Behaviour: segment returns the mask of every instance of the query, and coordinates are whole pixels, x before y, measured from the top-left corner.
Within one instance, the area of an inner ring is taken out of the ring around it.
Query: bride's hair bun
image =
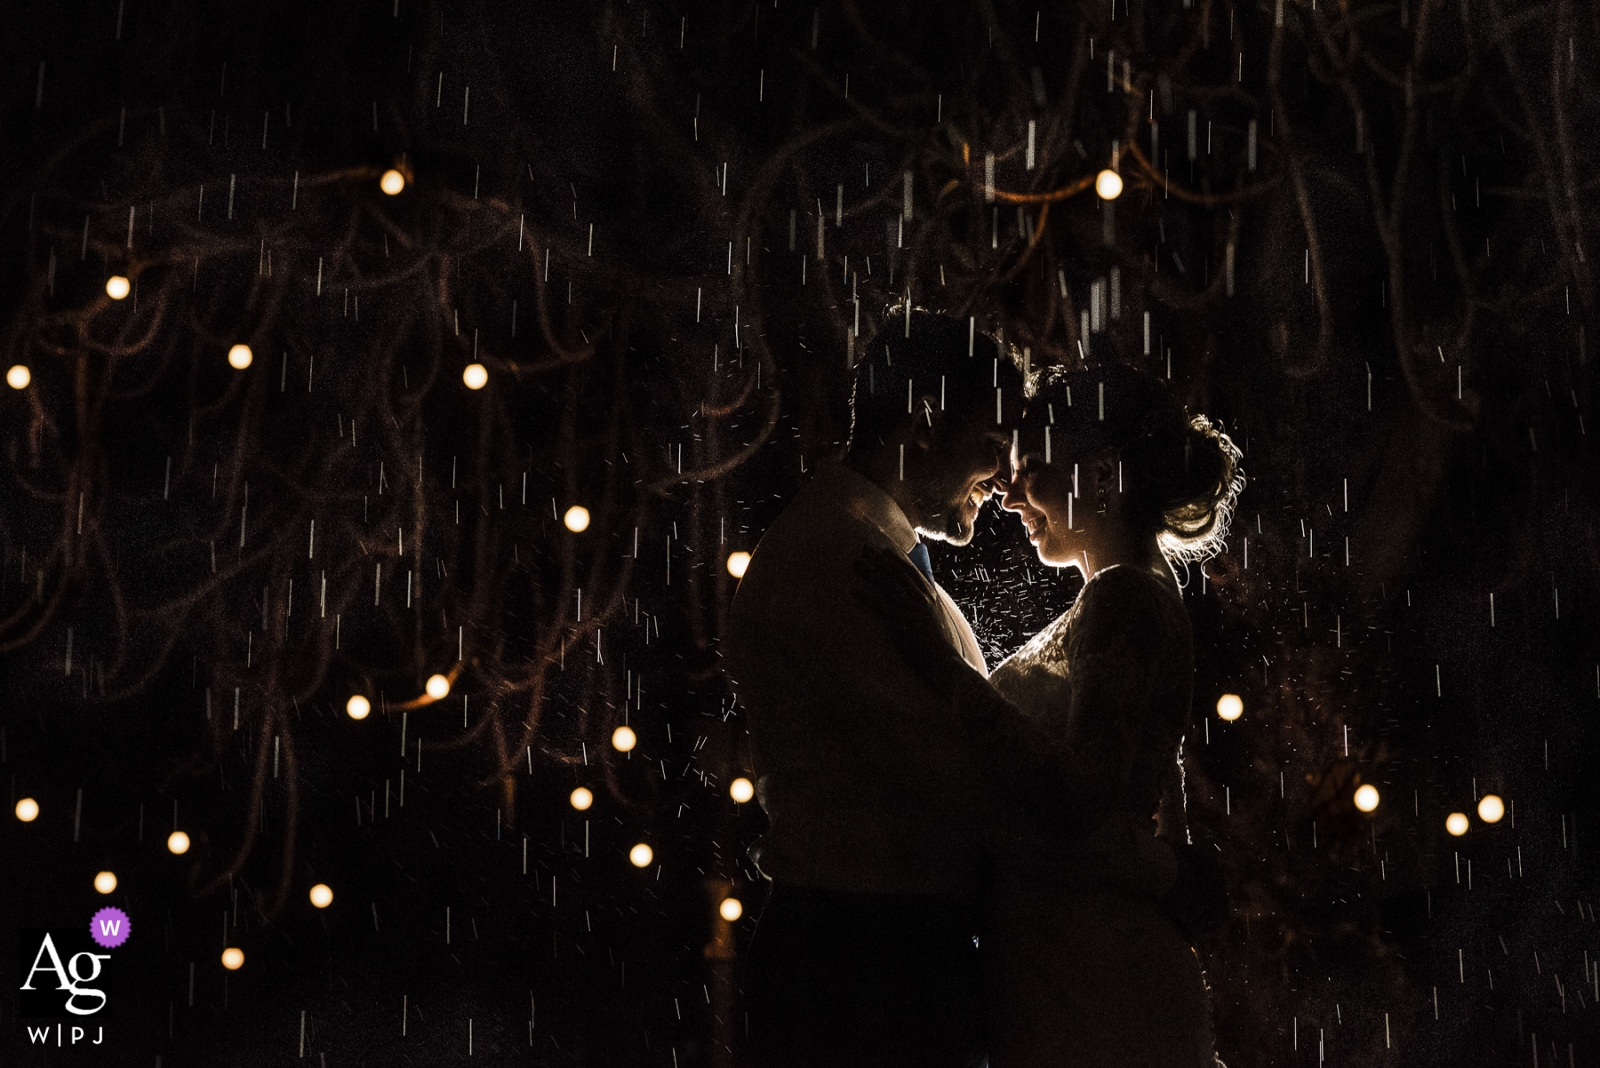
[[[1204,415],[1189,415],[1162,379],[1123,364],[1083,370],[1041,372],[1030,379],[1024,425],[1031,428],[1051,427],[1058,450],[1076,460],[1108,449],[1119,452],[1127,482],[1127,514],[1156,528],[1159,547],[1170,561],[1200,561],[1220,553],[1244,478],[1238,464],[1242,454],[1223,430]]]
[[[1241,453],[1226,434],[1203,414],[1190,418],[1181,436],[1181,461],[1175,453],[1153,458],[1148,472],[1158,496],[1161,527],[1157,540],[1168,559],[1196,561],[1206,559],[1224,550],[1223,543],[1244,478],[1238,464]]]

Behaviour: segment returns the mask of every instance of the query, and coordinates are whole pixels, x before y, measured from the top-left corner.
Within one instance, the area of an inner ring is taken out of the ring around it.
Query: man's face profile
[[[971,411],[954,415],[930,447],[925,458],[926,479],[921,492],[925,521],[918,529],[924,536],[959,546],[969,544],[974,534],[975,520],[984,502],[995,490],[1007,467],[1010,439],[1005,427],[985,420],[979,413]]]

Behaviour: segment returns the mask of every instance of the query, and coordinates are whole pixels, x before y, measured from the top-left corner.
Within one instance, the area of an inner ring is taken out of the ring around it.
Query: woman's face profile
[[[1053,566],[1065,566],[1078,562],[1076,543],[1081,532],[1081,519],[1076,513],[1080,501],[1074,501],[1071,465],[1058,462],[1046,463],[1041,453],[1013,448],[1011,455],[1012,475],[1006,486],[1001,503],[1004,508],[1018,513],[1026,528],[1029,540],[1035,547],[1041,562]]]

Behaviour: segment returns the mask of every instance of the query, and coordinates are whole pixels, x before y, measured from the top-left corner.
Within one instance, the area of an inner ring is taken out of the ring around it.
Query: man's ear
[[[932,447],[944,430],[947,412],[942,411],[938,397],[930,394],[923,394],[914,398],[912,405],[910,432],[910,441],[924,452]]]

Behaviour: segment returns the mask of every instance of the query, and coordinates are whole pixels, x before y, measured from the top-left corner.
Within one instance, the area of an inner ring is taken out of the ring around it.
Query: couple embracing
[[[749,722],[758,794],[771,826],[753,853],[771,888],[746,962],[745,1026],[751,1063],[762,1068],[885,1065],[1014,1068],[1210,1068],[1215,1062],[1205,985],[1191,939],[1225,910],[1214,858],[1190,844],[1183,809],[1180,747],[1189,722],[1193,661],[1191,629],[1172,565],[1215,552],[1241,484],[1236,447],[1203,417],[1189,417],[1161,380],[1123,366],[1039,374],[1026,383],[999,344],[946,317],[914,311],[906,339],[894,329],[857,368],[846,456],[820,468],[759,541],[734,601],[724,652]],[[984,501],[994,495],[1019,516],[1043,564],[1079,567],[1088,581],[1074,605],[990,673],[968,622],[934,577],[923,537],[965,546]]]

